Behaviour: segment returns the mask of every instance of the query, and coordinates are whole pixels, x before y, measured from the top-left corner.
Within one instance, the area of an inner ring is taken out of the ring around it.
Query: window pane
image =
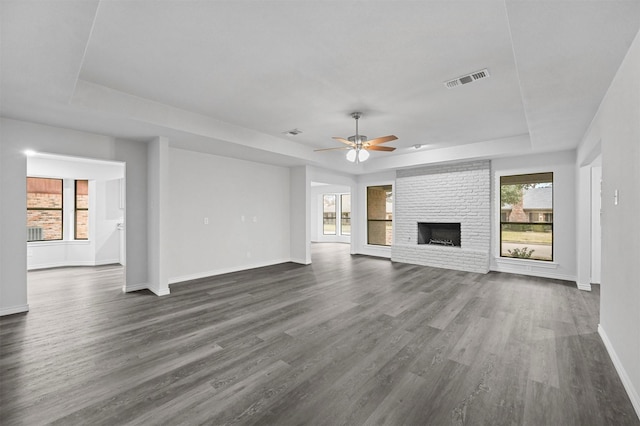
[[[63,206],[63,181],[60,179],[54,179],[27,177],[27,241],[61,240],[63,236],[62,208]]]
[[[553,173],[537,173],[539,174],[506,176],[501,177],[500,195],[501,199],[501,256],[507,257],[553,261]]]
[[[392,185],[387,185],[383,186],[367,187],[367,202],[368,244],[390,246],[392,242],[392,213],[393,209],[392,198]]]
[[[62,240],[62,210],[27,210],[27,241],[39,241]]]
[[[351,199],[350,194],[341,194],[341,235],[350,235],[351,225]]]
[[[336,235],[336,195],[330,194],[332,195],[326,194],[323,197],[323,235]]]
[[[552,252],[553,242],[553,228],[551,224],[529,224],[503,223],[501,227],[502,251],[501,256],[505,257],[524,258],[549,261],[553,260]]]
[[[75,239],[88,239],[88,223],[89,217],[88,210],[76,210],[75,222],[76,226],[75,231]]]
[[[74,238],[78,240],[84,240],[88,239],[88,221],[89,217],[88,210],[89,203],[88,186],[88,180],[75,180],[75,225]]]
[[[76,209],[88,209],[89,205],[88,200],[88,180],[76,180]]]
[[[62,189],[63,187],[61,179],[35,178],[31,177],[27,177],[27,208],[58,209],[62,209]]]

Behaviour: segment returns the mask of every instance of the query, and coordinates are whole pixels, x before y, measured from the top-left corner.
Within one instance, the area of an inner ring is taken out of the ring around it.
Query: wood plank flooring
[[[249,425],[640,425],[628,397],[596,331],[598,321],[599,291],[583,292],[566,282],[498,273],[484,275],[395,263],[365,256],[350,256],[346,244],[313,244],[313,265],[284,264],[173,285],[169,296],[159,298],[149,292],[121,293],[123,269],[113,266],[29,272],[29,301],[31,312],[0,318],[0,422],[4,425],[230,424]]]

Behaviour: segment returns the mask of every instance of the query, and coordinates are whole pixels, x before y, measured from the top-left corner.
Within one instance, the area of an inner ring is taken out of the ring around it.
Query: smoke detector
[[[490,75],[488,69],[483,69],[454,79],[444,82],[445,86],[450,89],[476,81],[480,79],[488,78]]]

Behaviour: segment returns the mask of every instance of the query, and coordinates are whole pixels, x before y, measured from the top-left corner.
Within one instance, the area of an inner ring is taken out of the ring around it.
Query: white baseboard
[[[24,305],[16,306],[5,308],[0,309],[0,316],[12,315],[15,314],[19,313],[28,312],[29,310],[29,306],[30,305],[26,304]]]
[[[72,261],[54,262],[42,264],[30,265],[26,266],[28,271],[34,270],[56,268],[64,267],[85,266],[102,266],[112,264],[119,264],[121,260],[117,259],[109,259],[111,260],[91,261]]]
[[[171,294],[169,288],[162,289],[158,289],[152,288],[149,287],[148,289],[156,295],[159,296],[163,296]]]
[[[98,261],[94,262],[93,266],[102,266],[107,265],[118,264],[120,263],[120,259],[118,258],[116,259],[111,259]]]
[[[356,254],[378,257],[388,258],[391,259],[391,246],[378,246],[364,245],[356,250]]]
[[[288,261],[295,263],[305,265],[311,264],[311,261],[307,261],[306,259],[298,259],[292,258]],[[284,262],[279,262],[282,263]]]
[[[274,265],[289,262],[301,263],[296,260],[290,259],[279,259],[281,260],[276,260],[264,262],[260,262],[252,264],[235,267],[223,268],[191,274],[174,277],[170,277],[168,281],[170,285],[183,282],[204,278],[230,273]]]
[[[638,417],[640,418],[640,397],[638,391],[634,386],[626,371],[605,331],[599,323],[598,328],[598,332],[612,361],[635,410]]]
[[[139,283],[137,284],[127,284],[123,287],[123,291],[126,292],[130,292],[148,289],[149,286],[148,283]]]
[[[560,280],[577,282],[577,277],[574,275],[562,274],[553,271],[554,267],[548,268],[544,268],[539,265],[535,265],[529,270],[526,266],[506,264],[501,262],[500,263],[491,265],[490,270],[500,272],[547,278]]]
[[[584,291],[590,291],[592,290],[591,285],[591,283],[586,283],[586,284],[578,282],[577,283],[577,288]]]

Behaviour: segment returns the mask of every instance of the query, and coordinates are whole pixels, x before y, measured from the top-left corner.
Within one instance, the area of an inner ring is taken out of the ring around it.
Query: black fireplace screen
[[[426,223],[418,222],[418,244],[424,244],[450,246],[461,246],[461,223]]]

